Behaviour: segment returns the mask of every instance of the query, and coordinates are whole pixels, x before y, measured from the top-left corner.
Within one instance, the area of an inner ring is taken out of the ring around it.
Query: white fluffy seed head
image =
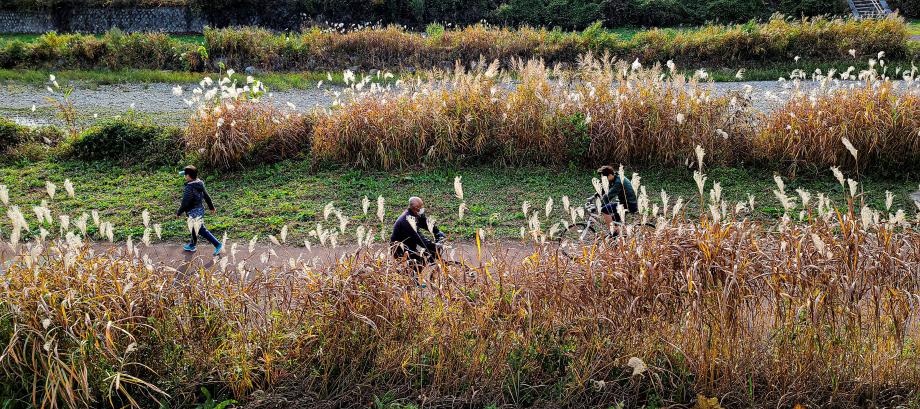
[[[854,160],[858,160],[858,152],[854,146],[851,143],[848,138],[842,136],[841,140],[844,145],[849,152],[854,158]]]
[[[696,184],[698,188],[699,195],[702,197],[704,195],[705,185],[708,178],[702,173],[698,171],[694,171],[693,177]]]
[[[856,196],[858,183],[854,180],[850,179],[847,179],[846,181],[849,187],[849,191],[851,196],[854,197]]]
[[[462,201],[464,199],[464,195],[462,183],[462,177],[460,176],[456,176],[454,180],[454,186],[455,194],[458,199]]]
[[[703,167],[703,160],[705,156],[706,153],[704,148],[703,148],[699,145],[698,144],[695,148],[695,153],[699,170],[702,171]]]
[[[72,198],[75,197],[75,191],[74,187],[72,183],[69,179],[65,179],[64,183],[64,187],[68,197]]]
[[[56,186],[53,182],[49,181],[46,181],[46,191],[50,198],[53,200],[56,192]]]
[[[840,183],[841,187],[845,187],[845,180],[844,176],[838,167],[831,167],[831,170],[833,173],[838,182]]]

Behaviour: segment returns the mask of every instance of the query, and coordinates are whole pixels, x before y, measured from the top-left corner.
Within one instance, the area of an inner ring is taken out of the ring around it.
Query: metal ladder
[[[885,0],[848,0],[848,2],[854,17],[857,19],[882,18],[892,13]]]

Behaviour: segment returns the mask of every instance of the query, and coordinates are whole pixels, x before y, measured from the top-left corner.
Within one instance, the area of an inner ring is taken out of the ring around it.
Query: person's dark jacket
[[[177,211],[177,216],[181,215],[197,208],[203,207],[202,201],[206,203],[209,210],[214,210],[215,208],[210,197],[205,189],[204,182],[199,179],[189,182],[185,182],[184,191],[180,207]]]
[[[424,214],[417,216],[414,215],[407,209],[397,220],[394,224],[390,240],[391,245],[394,245],[394,256],[400,258],[404,256],[407,251],[412,258],[419,258],[419,248],[425,249],[426,255],[428,259],[434,255],[437,249],[435,243],[431,242],[421,231],[426,230],[431,231],[434,235],[437,241],[441,241],[445,236],[435,225],[432,230],[428,224],[427,218]],[[410,217],[416,217],[416,227],[414,230],[409,220]]]
[[[619,175],[615,175],[614,181],[610,184],[608,192],[602,199],[602,205],[606,205],[612,203],[626,204],[626,210],[631,213],[634,213],[638,211],[637,195],[631,183],[628,178],[621,179]]]

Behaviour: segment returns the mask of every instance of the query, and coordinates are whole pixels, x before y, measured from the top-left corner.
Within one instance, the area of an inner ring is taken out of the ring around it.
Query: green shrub
[[[47,159],[52,156],[56,150],[55,148],[46,144],[39,142],[32,141],[20,144],[7,149],[4,153],[2,162],[7,163],[32,162],[38,162]]]
[[[17,62],[25,60],[28,56],[28,48],[25,42],[18,40],[11,41],[0,42],[0,68],[12,68]]]
[[[190,46],[181,43],[171,39],[168,35],[161,33],[140,33],[124,34],[120,30],[114,29],[105,34],[101,41],[106,47],[105,59],[104,63],[107,68],[114,69],[125,67],[144,69],[166,69],[170,70],[181,69],[181,63],[176,57],[176,53],[189,51]]]
[[[638,13],[640,17],[640,24],[652,26],[673,26],[685,23],[694,24],[700,19],[698,15],[694,15],[693,10],[684,2],[680,0],[637,0],[636,5]]]
[[[28,128],[19,125],[5,118],[0,117],[0,151],[3,151],[7,148],[12,147],[21,143],[24,142],[28,133]]]
[[[60,128],[53,126],[42,126],[31,130],[30,135],[30,140],[52,146],[59,146],[64,140],[66,135]]]
[[[445,27],[441,24],[435,23],[427,24],[425,32],[432,40],[439,40],[443,35],[445,31]]]
[[[899,12],[901,16],[912,18],[920,18],[920,0],[892,0],[888,1],[890,8]]]
[[[91,35],[47,33],[28,43],[18,40],[0,43],[0,68],[86,68],[124,69],[128,68],[143,69],[190,70],[199,71],[205,68],[197,49],[197,45],[177,40],[161,33],[139,33],[125,34],[116,28],[99,37]]]
[[[746,20],[767,18],[771,13],[764,5],[764,0],[713,0],[705,2],[701,8],[702,14],[706,16],[708,20],[714,21],[741,22]]]
[[[581,29],[596,21],[603,20],[604,1],[592,0],[511,0],[495,11],[495,18],[502,22],[521,25],[529,25],[549,27],[561,27],[567,29]]]
[[[780,1],[773,0],[776,4],[768,11],[772,13],[776,12],[795,17],[804,16],[833,15],[843,16],[844,15],[850,15],[851,11],[846,0],[778,0]]]
[[[181,131],[174,128],[164,128],[137,123],[130,120],[116,119],[93,127],[84,132],[70,146],[69,156],[85,160],[108,160],[149,164],[161,164],[175,162],[181,158]]]
[[[604,28],[601,21],[597,21],[581,32],[581,39],[583,43],[589,50],[596,51],[616,49],[622,47],[619,41],[619,36],[615,33],[611,33]]]
[[[33,129],[25,126],[21,126],[7,119],[0,117],[0,162],[8,163],[26,161],[37,161],[45,159],[52,154],[63,139],[64,135],[62,131],[52,125]]]

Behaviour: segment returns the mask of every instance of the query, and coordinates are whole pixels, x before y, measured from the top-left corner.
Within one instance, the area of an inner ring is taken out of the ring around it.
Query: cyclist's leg
[[[427,258],[414,251],[406,251],[406,262],[412,275],[412,278],[416,286],[424,288],[425,284],[422,278],[422,274],[428,263]]]
[[[616,211],[609,216],[611,217],[613,222],[615,222],[622,225],[623,221],[620,216],[619,212],[616,212]]]
[[[432,242],[426,242],[425,245],[424,257],[430,262],[433,263],[438,260],[438,248],[436,244]]]
[[[609,203],[601,207],[600,212],[604,222],[606,231],[608,234],[611,232],[611,228],[614,222],[621,223],[622,221],[620,220],[619,213],[617,210],[618,204],[616,203]]]

